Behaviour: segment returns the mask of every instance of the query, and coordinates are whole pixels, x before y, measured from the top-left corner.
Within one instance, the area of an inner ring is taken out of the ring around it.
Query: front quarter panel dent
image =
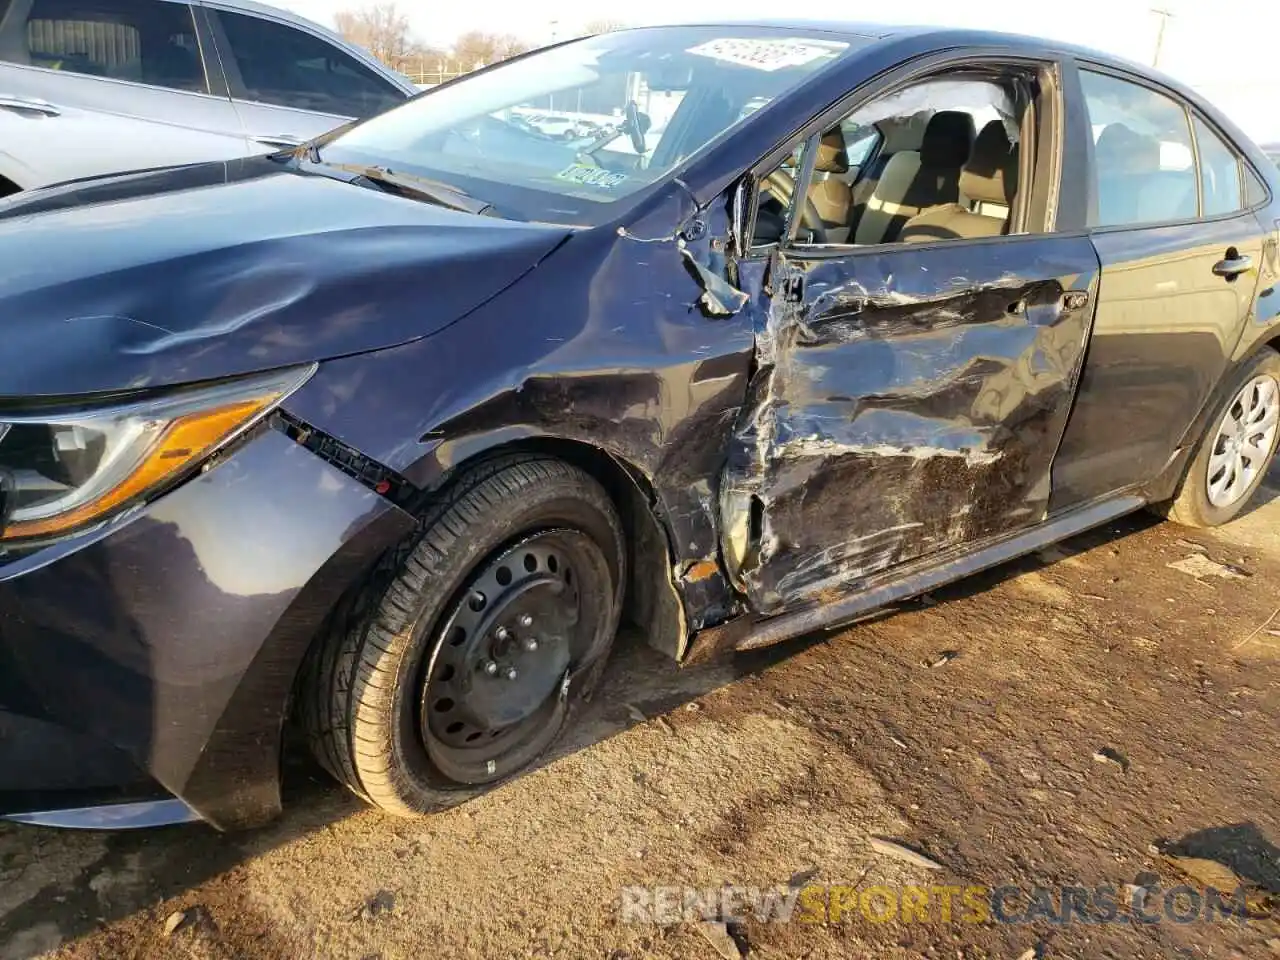
[[[720,571],[716,482],[745,392],[753,356],[753,332],[731,280],[728,210],[721,200],[699,210],[683,187],[675,185],[628,224],[579,232],[525,278],[457,324],[409,345],[324,363],[318,375],[290,400],[290,413],[325,430],[428,491],[438,488],[469,460],[499,446],[542,438],[571,441],[599,449],[640,474],[652,490],[652,510],[668,542],[667,575],[680,592],[685,624],[666,623],[662,630],[682,633],[722,620],[737,610],[738,600]],[[684,649],[685,636],[657,644],[667,650]],[[717,573],[708,576],[705,561],[717,562]]]

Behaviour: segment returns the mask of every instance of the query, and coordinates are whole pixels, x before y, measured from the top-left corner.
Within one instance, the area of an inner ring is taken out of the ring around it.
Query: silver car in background
[[[419,92],[413,83],[327,29],[290,13],[248,0],[0,0],[0,196],[73,178],[187,162],[240,157],[311,139],[345,122],[378,113]]]

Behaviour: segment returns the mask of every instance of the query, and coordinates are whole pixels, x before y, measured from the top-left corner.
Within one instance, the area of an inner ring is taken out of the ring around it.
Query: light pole
[[[1159,17],[1159,22],[1152,63],[1153,67],[1158,67],[1162,50],[1167,21],[1173,16],[1173,13],[1167,9],[1159,8],[1151,8],[1151,11]]]

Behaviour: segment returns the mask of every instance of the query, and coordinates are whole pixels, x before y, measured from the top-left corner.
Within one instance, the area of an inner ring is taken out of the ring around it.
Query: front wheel
[[[608,495],[592,477],[565,462],[541,456],[512,456],[485,463],[462,477],[425,519],[419,540],[386,563],[382,576],[373,579],[348,622],[313,651],[302,680],[302,716],[315,754],[334,776],[366,800],[394,814],[415,815],[456,805],[529,767],[555,742],[575,708],[595,687],[616,633],[623,594],[625,553],[620,521]]]
[[[1228,522],[1244,508],[1261,483],[1274,457],[1280,435],[1280,355],[1267,349],[1239,371],[1227,393],[1227,398],[1214,414],[1174,499],[1163,506],[1162,512],[1175,522],[1194,527],[1214,527]]]

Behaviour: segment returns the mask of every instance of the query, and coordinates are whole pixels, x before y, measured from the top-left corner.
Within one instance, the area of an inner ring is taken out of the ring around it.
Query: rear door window
[[[235,98],[345,117],[364,118],[405,101],[405,95],[392,84],[331,43],[288,25],[247,15],[216,11],[227,40],[235,69],[239,76],[239,88],[232,91]]]
[[[1266,202],[1268,198],[1268,191],[1251,168],[1246,166],[1245,173],[1245,201],[1247,206],[1251,208]],[[1276,164],[1280,167],[1280,160]]]
[[[5,44],[5,60],[64,72],[127,81],[192,92],[208,93],[208,86],[190,6],[167,0],[33,0],[24,25],[4,23],[5,32],[12,38],[16,29],[19,42]]]
[[[1193,122],[1199,155],[1201,188],[1203,200],[1203,216],[1213,216],[1239,211],[1242,207],[1241,175],[1241,162],[1238,156],[1198,115]]]
[[[1080,77],[1094,139],[1094,187],[1097,200],[1096,211],[1091,212],[1090,225],[1099,227],[1151,224],[1197,217],[1197,182],[1189,120],[1186,110],[1172,99],[1145,86],[1111,76],[1083,70]]]

